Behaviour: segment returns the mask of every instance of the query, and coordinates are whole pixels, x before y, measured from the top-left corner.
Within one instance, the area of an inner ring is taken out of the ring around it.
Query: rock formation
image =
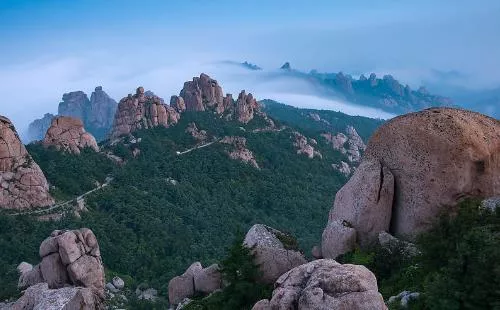
[[[353,169],[349,166],[349,164],[343,161],[341,161],[340,164],[332,164],[332,168],[333,168],[341,173],[345,176],[349,176],[351,173]]]
[[[18,268],[20,272],[19,287],[23,289],[28,288],[23,296],[14,304],[13,309],[99,309],[104,298],[104,270],[96,237],[91,230],[84,228],[79,230],[55,231],[41,243],[39,251],[42,262],[34,267],[26,263],[22,263]],[[79,305],[72,308],[73,305]]]
[[[333,260],[321,259],[299,266],[284,274],[276,281],[272,299],[259,301],[252,310],[305,309],[339,309],[360,310],[387,309],[382,296],[378,291],[377,281],[373,273],[363,266],[353,265],[342,265]]]
[[[259,105],[251,93],[247,94],[243,89],[240,93],[236,102],[235,112],[238,121],[245,124],[252,120],[254,116],[254,111],[259,110]]]
[[[254,157],[252,152],[246,146],[246,138],[242,137],[233,137],[227,136],[222,139],[219,142],[223,144],[229,144],[235,148],[227,153],[231,159],[244,161],[244,163],[248,163],[256,168],[260,168],[259,167]]]
[[[319,151],[315,151],[313,146],[311,144],[316,144],[318,143],[313,139],[308,140],[306,137],[298,132],[293,132],[294,143],[293,144],[297,149],[297,154],[303,154],[307,156],[307,157],[311,159],[315,157],[323,158],[320,152]]]
[[[262,274],[260,281],[270,284],[277,280],[281,275],[293,268],[306,263],[304,256],[298,250],[294,245],[289,243],[293,237],[270,227],[260,224],[255,224],[248,232],[245,237],[244,242],[245,246],[250,247],[255,255],[255,262],[258,266]]]
[[[170,102],[170,106],[175,109],[178,113],[181,113],[185,111],[186,110],[186,106],[183,98],[179,96],[172,96]]]
[[[76,154],[80,154],[80,151],[85,148],[90,148],[97,152],[100,150],[95,139],[92,135],[86,132],[80,119],[64,116],[60,116],[53,119],[50,127],[47,132],[43,141],[43,145],[46,147],[55,147],[56,149],[65,151]]]
[[[321,135],[323,137],[332,145],[333,149],[337,150],[346,155],[349,162],[359,162],[361,158],[362,153],[366,148],[366,146],[354,127],[350,126],[346,126],[345,134],[343,133],[337,133],[337,136],[330,133],[325,133]]]
[[[119,102],[111,134],[111,138],[114,139],[140,129],[146,129],[158,126],[168,127],[177,123],[181,115],[173,108],[161,102],[160,98],[155,96],[151,97],[145,95],[143,87],[138,87],[135,95],[130,95],[124,98]]]
[[[90,107],[90,101],[87,96],[83,91],[75,91],[73,92],[65,93],[62,98],[62,102],[59,103],[58,112],[59,115],[72,117],[77,118],[83,121],[85,118]]]
[[[0,115],[0,208],[15,209],[21,209],[51,205],[54,201],[49,193],[49,187],[46,178],[38,165],[33,160],[22,143],[12,123],[6,118]]]
[[[207,132],[204,130],[199,130],[194,122],[190,123],[189,123],[185,131],[187,133],[188,133],[194,138],[198,141],[205,141],[208,137]]]
[[[28,138],[29,142],[34,141],[38,141],[43,139],[45,134],[50,126],[52,122],[52,119],[56,116],[52,115],[54,114],[46,113],[43,118],[39,119],[37,119],[31,123],[29,124],[28,131]]]
[[[98,131],[103,137],[109,131],[113,123],[114,117],[118,103],[113,99],[108,96],[106,92],[105,93],[100,85],[94,89],[96,90],[91,94],[89,109],[86,112],[85,120],[83,120],[86,128],[90,128],[94,131]]]
[[[223,95],[222,88],[218,84],[216,80],[212,79],[206,74],[202,73],[199,77],[194,77],[192,81],[188,81],[184,83],[184,86],[180,93],[180,97],[184,99],[187,111],[204,111],[208,107],[215,107],[221,113],[220,109],[223,109]]]
[[[358,243],[363,246],[376,240],[380,232],[386,231],[396,236],[411,239],[417,234],[430,228],[442,212],[453,213],[453,207],[465,197],[492,197],[500,194],[500,121],[477,113],[459,109],[447,108],[434,108],[397,117],[382,125],[374,134],[369,142],[362,162],[350,180],[336,195],[334,206],[330,212],[329,221],[346,221],[356,230]],[[323,255],[326,249],[322,245]],[[336,238],[343,239],[339,234]]]
[[[222,275],[219,266],[215,264],[204,269],[200,262],[195,262],[187,269],[185,273],[170,280],[168,287],[169,299],[170,303],[176,305],[181,303],[185,299],[194,297],[196,293],[207,294],[213,293],[215,291],[222,288]]]
[[[103,90],[101,86],[97,86],[92,94],[89,100],[87,95],[82,91],[76,91],[63,94],[62,100],[59,104],[58,111],[58,116],[68,116],[80,119],[83,123],[85,128],[95,137],[100,140],[106,137],[112,125],[117,105],[116,101],[109,97]],[[50,126],[52,119],[55,115],[47,114],[41,119],[37,119],[29,125],[29,140],[41,140]]]

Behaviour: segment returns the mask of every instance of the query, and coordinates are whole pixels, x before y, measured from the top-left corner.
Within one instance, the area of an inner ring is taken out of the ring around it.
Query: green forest
[[[318,149],[323,155],[323,159],[312,159],[296,154],[292,139],[295,128],[301,131],[307,129],[286,119],[280,122],[293,127],[277,132],[251,132],[254,128],[265,127],[265,121],[259,116],[244,126],[237,122],[224,120],[209,112],[185,113],[178,124],[170,128],[157,128],[139,131],[133,134],[142,141],[132,145],[128,139],[114,146],[102,144],[103,151],[110,151],[126,160],[124,165],[115,164],[103,154],[86,150],[79,155],[63,153],[34,144],[28,145],[28,150],[44,172],[50,184],[53,195],[59,200],[71,199],[103,182],[106,177],[112,175],[113,180],[109,186],[85,199],[89,212],[81,213],[81,218],[68,216],[59,222],[40,222],[29,216],[0,215],[0,245],[4,250],[0,255],[0,299],[16,294],[17,273],[14,268],[22,261],[36,264],[39,259],[37,254],[39,243],[55,229],[91,228],[98,238],[105,266],[110,273],[131,277],[137,283],[145,283],[157,289],[162,295],[166,295],[168,282],[174,276],[180,274],[195,260],[207,265],[222,260],[237,230],[245,231],[257,222],[297,235],[300,247],[307,256],[312,247],[318,243],[336,192],[348,180],[332,168],[331,164],[345,159],[344,155],[332,149],[319,135],[325,128],[309,128],[307,133],[318,139]],[[218,143],[180,156],[175,153],[190,148],[198,143],[184,130],[190,122],[195,122],[198,128],[207,131],[211,139],[220,138],[226,135],[241,136],[247,138],[247,147],[253,152],[260,169],[229,158],[227,152],[233,146]],[[367,119],[365,123],[343,114],[342,126],[352,123],[365,137],[381,122]],[[135,146],[141,150],[136,159],[131,152]]]

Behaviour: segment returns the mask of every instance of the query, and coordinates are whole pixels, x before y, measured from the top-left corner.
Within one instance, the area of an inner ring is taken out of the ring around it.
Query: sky
[[[390,74],[415,88],[426,83],[442,84],[478,89],[500,87],[500,1],[496,0],[384,0],[372,1],[320,0],[310,1],[254,0],[250,1],[206,0],[131,1],[127,0],[0,0],[0,90],[4,95],[0,105],[0,113],[12,119],[18,128],[25,128],[29,121],[48,112],[56,112],[63,93],[81,89],[89,94],[99,84],[117,101],[141,85],[166,99],[180,91],[184,82],[205,71],[220,82],[226,92],[236,93],[243,89],[251,90],[259,100],[270,96],[295,105],[327,108],[378,117],[385,117],[380,112],[348,107],[342,102],[326,101],[317,97],[299,81],[285,80],[267,84],[259,81],[259,76],[254,73],[239,71],[219,62],[226,60],[252,62],[268,70],[274,70],[288,60],[294,68],[306,71],[313,69],[323,72],[367,73]]]

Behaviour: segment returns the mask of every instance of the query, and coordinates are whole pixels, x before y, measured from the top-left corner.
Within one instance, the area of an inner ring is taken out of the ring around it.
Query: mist
[[[500,87],[500,44],[497,31],[500,27],[500,1],[485,0],[479,5],[473,0],[455,0],[407,2],[384,0],[376,2],[362,0],[354,2],[318,0],[313,7],[309,2],[276,0],[271,3],[261,0],[249,2],[227,1],[204,2],[192,1],[148,1],[148,5],[112,0],[106,2],[91,0],[80,2],[67,1],[41,2],[19,1],[0,1],[0,92],[4,95],[0,105],[0,114],[10,117],[21,133],[32,120],[48,112],[55,113],[63,93],[80,90],[90,94],[96,86],[102,86],[111,97],[118,101],[140,85],[167,99],[180,91],[184,82],[204,72],[218,80],[224,91],[235,95],[243,89],[251,92],[259,99],[272,99],[295,106],[339,110],[344,113],[384,118],[392,116],[374,109],[361,108],[344,101],[322,99],[308,83],[292,78],[269,78],[284,62],[289,61],[293,68],[306,72],[313,69],[323,72],[342,72],[354,75],[376,73],[380,76],[390,73],[402,83],[415,89],[422,85],[431,85],[434,93],[441,94],[452,87],[477,91]],[[228,60],[239,62],[248,61],[266,69],[258,72],[222,63]]]

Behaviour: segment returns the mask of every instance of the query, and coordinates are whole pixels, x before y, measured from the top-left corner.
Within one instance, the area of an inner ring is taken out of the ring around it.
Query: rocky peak
[[[353,94],[354,92],[350,76],[347,76],[345,75],[341,72],[339,72],[335,77],[335,82],[342,90],[348,94]]]
[[[297,148],[297,154],[303,154],[307,156],[307,157],[311,159],[315,157],[323,158],[320,152],[319,151],[315,151],[313,146],[310,144],[317,144],[317,142],[313,139],[309,139],[300,133],[298,132],[293,132],[293,137],[294,141],[293,145]]]
[[[112,124],[113,119],[115,111],[117,106],[117,102],[113,99],[103,90],[101,86],[97,86],[92,94],[91,94],[89,111],[88,109],[85,119],[81,119],[84,121],[86,127],[94,128],[97,130],[101,130],[108,131]]]
[[[81,150],[88,147],[97,152],[99,148],[95,139],[93,136],[85,131],[82,121],[76,118],[65,116],[60,116],[53,119],[50,127],[47,132],[43,141],[43,145],[46,147],[52,146],[59,150],[61,150],[76,154],[80,154]]]
[[[58,110],[58,114],[64,116],[69,116],[78,118],[84,120],[88,110],[90,106],[90,101],[87,96],[83,91],[76,91],[63,94],[62,100],[59,104]]]
[[[378,81],[377,77],[375,73],[371,73],[369,77],[370,86],[373,87],[377,86],[378,82]]]
[[[154,96],[148,96],[145,92],[143,87],[137,87],[135,95],[130,94],[126,97],[120,100],[116,113],[110,138],[115,139],[121,136],[130,134],[132,132],[141,129],[146,129],[159,126],[168,127],[177,123],[180,117],[180,115],[174,108],[163,103],[160,97]]]
[[[180,95],[184,100],[186,106],[186,110],[191,111],[202,111],[215,106],[217,111],[222,114],[223,110],[223,95],[222,88],[218,85],[217,81],[203,73],[198,77],[194,77],[192,81],[188,81],[184,83],[184,86],[180,93]]]
[[[337,133],[335,136],[331,133],[324,133],[320,135],[325,138],[327,142],[331,144],[334,149],[339,151],[347,156],[349,162],[359,162],[361,159],[361,152],[365,150],[366,146],[354,127],[350,126],[346,126],[345,134],[343,133]]]
[[[186,106],[183,98],[179,96],[173,95],[175,96],[171,96],[170,102],[170,106],[175,109],[178,113],[181,113],[185,111],[186,110]]]
[[[6,117],[0,116],[0,208],[15,209],[22,209],[34,207],[46,206],[55,203],[49,193],[49,187],[46,179],[40,168],[33,160],[20,140],[18,134],[10,120]]]
[[[33,122],[29,124],[28,131],[28,137],[29,141],[41,140],[44,138],[44,134],[46,133],[52,122],[52,120],[55,116],[53,114],[47,113],[42,117],[44,118],[34,120]]]
[[[280,68],[280,69],[289,71],[291,70],[291,66],[289,62],[285,62]]]
[[[246,94],[245,90],[242,90],[240,93],[236,102],[236,116],[239,122],[246,123],[253,119],[254,115],[254,111],[256,111],[259,109],[259,105],[251,93]]]

